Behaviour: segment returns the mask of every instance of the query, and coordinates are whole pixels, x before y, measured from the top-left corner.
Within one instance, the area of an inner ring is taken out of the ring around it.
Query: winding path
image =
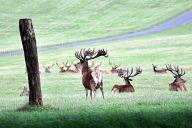
[[[97,43],[101,43],[109,41],[113,41],[117,40],[126,39],[138,36],[147,35],[153,33],[159,32],[174,28],[184,25],[188,23],[192,22],[192,10],[185,12],[182,14],[163,23],[150,28],[140,30],[135,32],[124,34],[108,37],[101,38],[97,39],[93,39],[84,41],[73,42],[71,43],[67,43],[52,45],[41,47],[38,48],[38,51],[48,51],[53,49],[57,49],[67,47],[79,46],[91,44]],[[23,54],[23,50],[21,49],[17,49],[19,50],[12,51],[0,52],[0,56],[8,56],[19,55]]]

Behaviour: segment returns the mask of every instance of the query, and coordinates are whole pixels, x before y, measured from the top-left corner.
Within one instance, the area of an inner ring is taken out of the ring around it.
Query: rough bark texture
[[[20,19],[19,22],[20,35],[21,37],[24,53],[27,70],[28,74],[29,92],[30,92],[29,97],[29,105],[38,106],[42,106],[43,104],[41,90],[40,80],[39,69],[38,58],[36,42],[35,35],[33,28],[32,21],[31,19]]]

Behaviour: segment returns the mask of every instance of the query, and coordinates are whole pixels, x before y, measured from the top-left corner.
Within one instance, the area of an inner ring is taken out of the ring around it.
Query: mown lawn
[[[147,0],[119,0],[121,1],[113,0],[47,0],[37,0],[33,2],[30,1],[16,0],[13,1],[1,0],[0,9],[0,51],[7,50],[17,49],[22,47],[20,42],[19,29],[18,25],[19,19],[24,18],[32,18],[39,47],[40,46],[70,42],[95,38],[99,38],[118,34],[122,34],[153,26],[169,19],[183,12],[192,8],[192,1],[190,0]]]
[[[114,84],[122,84],[124,81],[115,74],[108,75],[104,75],[104,81],[105,99],[103,100],[99,91],[99,89],[96,98],[92,100],[88,99],[86,101],[84,89],[81,83],[81,74],[59,73],[57,66],[53,67],[51,75],[44,73],[42,66],[45,64],[55,63],[57,61],[60,63],[67,60],[71,61],[78,62],[74,56],[74,52],[83,47],[74,47],[54,50],[50,52],[40,52],[39,54],[40,70],[42,71],[41,76],[41,82],[43,95],[44,107],[42,108],[31,108],[27,106],[28,98],[19,96],[23,86],[27,86],[27,78],[25,72],[25,65],[23,56],[3,57],[0,58],[0,75],[1,79],[0,84],[0,127],[77,127],[161,127],[192,127],[191,123],[192,119],[192,97],[191,88],[192,78],[191,80],[192,68],[191,54],[192,48],[192,38],[191,34],[179,35],[172,34],[165,36],[162,35],[129,40],[124,40],[117,42],[108,42],[104,44],[86,46],[86,48],[104,48],[108,50],[109,58],[107,58],[101,57],[95,60],[103,63],[100,69],[110,69],[108,62],[109,59],[113,62],[117,63],[121,63],[121,67],[128,68],[139,66],[143,69],[143,73],[134,78],[132,84],[134,85],[136,92],[131,94],[112,94],[111,89]],[[186,75],[183,78],[187,81],[186,84],[188,91],[183,93],[181,92],[168,92],[168,84],[174,80],[171,73],[160,75],[154,74],[152,70],[152,63],[162,67],[166,64],[179,65],[186,71]]]

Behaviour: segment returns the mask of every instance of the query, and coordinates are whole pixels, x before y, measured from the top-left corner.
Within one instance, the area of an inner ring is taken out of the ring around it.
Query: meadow
[[[1,51],[6,50],[20,49],[21,47],[18,25],[19,19],[26,18],[32,18],[35,30],[36,35],[38,38],[38,46],[42,46],[61,43],[67,43],[75,41],[86,40],[90,39],[116,35],[135,31],[153,26],[169,19],[185,11],[190,9],[192,6],[192,1],[190,0],[134,0],[123,0],[119,1],[115,0],[60,0],[37,0],[31,4],[31,1],[15,0],[14,1],[1,0],[0,11],[0,27]]]
[[[41,108],[36,108],[28,106],[28,97],[19,97],[24,85],[27,86],[27,77],[25,73],[25,64],[23,55],[6,57],[0,57],[0,127],[5,128],[29,127],[38,128],[81,127],[91,128],[92,127],[151,127],[155,128],[164,127],[179,128],[192,127],[192,90],[192,59],[192,32],[192,24],[187,24],[184,26],[163,32],[141,37],[117,41],[112,41],[103,43],[84,46],[80,46],[65,48],[44,52],[39,52],[39,60],[41,75],[41,82],[44,106]],[[109,59],[113,62],[118,64],[121,63],[121,68],[128,68],[140,66],[144,73],[133,78],[132,83],[136,91],[132,93],[111,94],[111,89],[114,84],[124,84],[123,80],[115,74],[103,75],[104,85],[105,99],[102,99],[99,89],[96,96],[92,101],[90,97],[86,100],[84,88],[81,82],[81,73],[74,74],[70,73],[59,73],[58,67],[54,66],[50,74],[44,73],[43,65],[48,64],[54,64],[57,60],[60,64],[65,61],[69,61],[78,62],[74,55],[75,51],[81,48],[93,48],[97,49],[104,48],[108,51],[109,58],[100,57],[94,60],[97,62],[102,62],[101,69],[111,69],[108,63]],[[143,16],[140,11],[133,16],[134,24],[132,29],[128,29],[129,25],[122,24],[120,31],[116,25],[120,24],[123,19],[119,19],[118,24],[114,23],[111,27],[118,31],[109,33],[105,32],[106,26],[98,23],[99,26],[103,26],[103,30],[96,33],[93,31],[96,35],[92,36],[86,33],[80,33],[83,35],[63,34],[67,31],[73,31],[72,29],[59,31],[59,26],[48,26],[52,31],[45,31],[43,24],[45,19],[42,18],[48,7],[53,4],[52,1],[46,2],[42,0],[42,5],[31,6],[36,8],[42,6],[40,12],[28,9],[25,16],[30,13],[34,15],[34,25],[36,33],[37,42],[38,46],[47,45],[53,42],[57,43],[61,41],[67,42],[67,40],[57,40],[57,36],[61,35],[68,38],[72,35],[74,40],[93,38],[101,36],[107,36],[111,34],[115,34],[132,31],[136,29],[141,29],[148,26],[136,26],[136,23],[145,22],[137,19]],[[174,5],[169,8],[159,1],[145,0],[139,7],[143,5],[147,6],[143,13],[152,17],[148,17],[154,22],[145,21],[150,22],[149,26],[167,19],[189,8],[191,1],[181,1],[173,0],[169,3]],[[163,67],[167,64],[178,65],[184,69],[187,73],[182,77],[186,80],[187,92],[169,92],[168,86],[174,79],[171,73],[164,74],[160,75],[156,74],[152,71],[152,64]],[[21,42],[17,31],[8,33],[14,35],[9,38],[5,35],[0,37],[2,39],[0,42],[1,50],[7,49],[20,48]],[[29,2],[19,2],[14,4],[7,1],[2,1],[8,5],[15,6],[16,10],[12,12],[16,16],[8,23],[17,23],[16,19],[21,16],[19,3],[23,6]],[[52,14],[47,14],[47,18],[51,20],[58,19]],[[65,24],[64,18],[58,21],[54,24]],[[55,2],[55,7],[56,5],[60,11],[62,3]],[[71,18],[77,23],[76,16],[71,14]],[[72,7],[73,3],[78,1],[68,1],[71,5],[71,11],[73,11]],[[154,13],[156,6],[160,7],[157,14]],[[83,30],[86,25],[82,23],[82,29],[75,30],[78,34],[78,30]],[[114,13],[110,13],[109,17],[113,17]],[[109,8],[108,12],[113,11],[113,8]],[[135,7],[138,3],[139,1],[135,0]],[[87,24],[87,29],[92,30]],[[13,46],[7,47],[6,43]],[[51,10],[47,12],[57,12]],[[140,16],[135,16],[136,14],[140,14]],[[64,8],[63,12],[68,9]],[[146,8],[150,5],[150,9]],[[152,4],[155,8],[151,8]],[[8,9],[9,6],[4,6]],[[8,17],[10,15],[4,14]],[[97,22],[95,21],[89,25]],[[156,21],[155,19],[161,19]],[[19,29],[15,27],[15,30]],[[15,36],[13,33],[17,33]]]

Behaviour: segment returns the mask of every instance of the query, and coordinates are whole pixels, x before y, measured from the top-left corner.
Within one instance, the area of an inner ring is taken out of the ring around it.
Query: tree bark
[[[21,37],[24,53],[26,66],[27,68],[28,77],[29,89],[30,93],[29,94],[29,105],[36,106],[43,106],[42,96],[41,89],[40,79],[39,70],[38,58],[36,42],[35,34],[33,29],[32,20],[30,19],[20,19],[19,22],[20,35]]]

